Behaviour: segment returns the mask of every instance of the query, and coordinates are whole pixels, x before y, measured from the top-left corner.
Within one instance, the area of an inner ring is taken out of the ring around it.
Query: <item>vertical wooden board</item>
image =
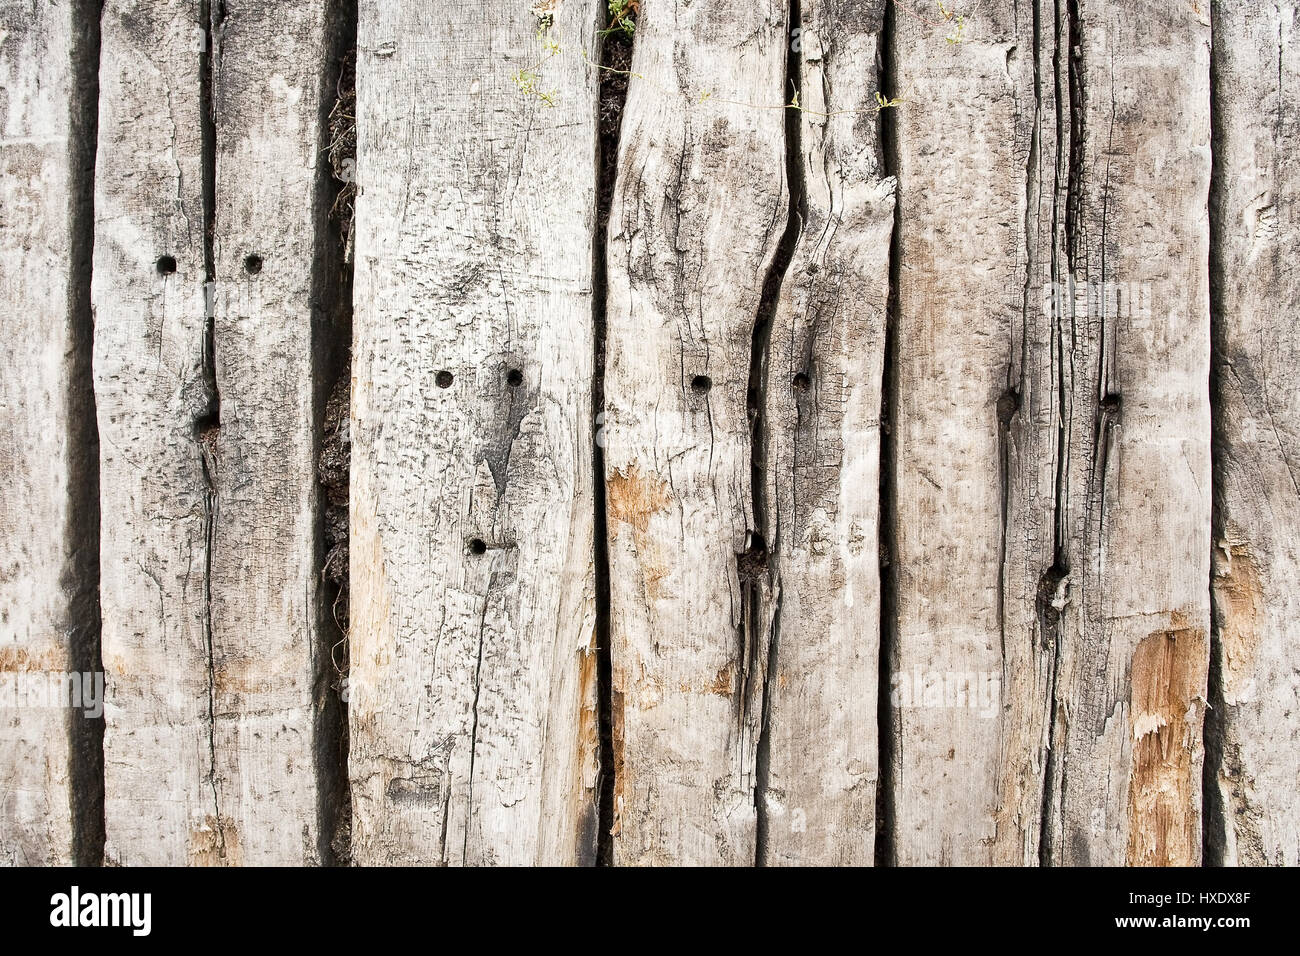
[[[1295,462],[1300,458],[1300,391],[1296,388],[1300,335],[1293,325],[1300,308],[1300,276],[1291,260],[1300,241],[1300,127],[1294,91],[1300,87],[1299,26],[1296,3],[1260,4],[1224,0],[1213,4],[1214,138],[1216,171],[1211,213],[1216,232],[1213,259],[1216,397],[1214,591],[1214,624],[1218,678],[1207,726],[1209,856],[1217,862],[1246,865],[1297,865],[1300,861],[1300,740],[1295,675],[1300,668],[1300,601],[1296,543],[1300,530]]]
[[[768,675],[766,777],[759,799],[766,826],[760,861],[772,865],[859,865],[873,862],[878,750],[876,729],[880,623],[879,512],[880,417],[890,248],[894,217],[894,180],[883,176],[878,124],[877,50],[885,3],[852,7],[833,1],[801,4],[800,32],[793,37],[800,65],[802,109],[794,115],[800,126],[796,173],[801,186],[800,231],[771,328],[765,387],[765,465],[771,511],[766,529],[778,591]]]
[[[102,83],[94,291],[97,322],[95,372],[102,439],[104,658],[110,688],[105,747],[107,858],[122,863],[227,865],[318,862],[320,855],[315,694],[320,688],[317,517],[314,477],[313,280],[319,241],[324,3],[278,13],[227,0],[208,29],[209,6],[198,3],[107,4],[103,14]],[[211,65],[213,83],[216,166],[213,209],[204,206],[204,67]],[[212,217],[215,281],[205,289],[211,252],[204,239]],[[263,270],[251,276],[244,262],[250,252],[262,256]]]
[[[206,378],[205,261],[200,76],[204,31],[200,2],[109,0],[103,7],[93,292],[96,317],[94,375],[101,442],[101,547],[102,651],[107,683],[105,762],[106,859],[111,863],[164,865],[217,862],[222,833],[214,794],[209,657],[212,636],[207,587],[213,507],[200,428],[216,396]]]
[[[358,77],[358,203],[352,429],[350,765],[353,799],[353,855],[357,863],[587,863],[594,857],[598,742],[595,714],[592,359],[592,235],[595,207],[596,74],[591,65],[600,6],[595,0],[561,0],[543,22],[524,2],[446,3],[432,7],[386,0],[364,0],[360,7]]]
[[[895,5],[892,49],[893,121],[900,212],[897,251],[896,359],[890,476],[894,517],[887,556],[894,595],[889,681],[888,800],[894,823],[884,842],[900,865],[972,865],[1033,860],[1036,852],[1047,692],[1037,641],[1034,607],[1039,577],[1052,563],[1055,436],[1050,334],[1039,311],[1038,286],[1050,274],[1054,134],[1051,98],[1052,7],[1042,23],[1034,5],[982,4],[954,43],[955,25],[917,14],[915,5]]]
[[[93,425],[93,409],[78,404],[89,348],[81,278],[89,264],[78,258],[81,241],[75,230],[90,226],[81,191],[90,154],[80,139],[90,134],[79,121],[89,90],[81,84],[89,25],[86,6],[0,2],[0,310],[0,606],[0,863],[7,865],[66,865],[74,862],[72,709],[47,697],[51,682],[78,667],[76,642],[94,638],[94,575],[82,562],[94,549],[93,527],[86,527],[81,496],[93,497],[94,489],[78,483],[81,470],[95,450],[79,442],[83,416]]]
[[[771,614],[771,583],[753,504],[749,385],[753,342],[762,289],[786,223],[784,119],[787,13],[783,5],[740,6],[715,0],[644,0],[640,8],[609,229],[605,435],[609,540],[612,700],[615,759],[614,855],[616,863],[752,864],[756,856],[756,761]]]
[[[1137,4],[1082,0],[1072,14],[1074,128],[1064,251],[1075,281],[1066,415],[1068,548],[1056,678],[1046,858],[1057,864],[1195,865],[1201,858],[1201,780],[1209,621],[1210,495],[1208,212],[1210,153],[1208,7],[1147,1]]]
[[[319,297],[332,290],[324,271],[339,268],[323,251],[329,185],[322,158],[324,78],[332,58],[326,0],[274,6],[248,0],[224,0],[212,57],[215,134],[215,291],[214,334],[219,420],[211,423],[206,443],[216,505],[211,541],[211,576],[215,784],[227,862],[255,865],[320,862],[323,857],[318,781],[329,772],[330,744],[316,739],[316,722],[334,676],[327,649],[337,641],[322,594],[319,498],[315,482],[317,393],[328,378],[331,310]]]

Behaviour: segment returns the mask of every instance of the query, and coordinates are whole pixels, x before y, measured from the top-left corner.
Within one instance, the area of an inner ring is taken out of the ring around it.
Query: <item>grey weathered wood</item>
[[[608,346],[606,372],[606,473],[608,509],[615,765],[614,854],[617,863],[750,864],[756,857],[756,765],[773,601],[770,575],[760,555],[751,476],[751,435],[747,401],[753,336],[762,288],[786,223],[784,111],[787,13],[782,5],[750,7],[713,0],[646,0],[641,4],[609,232]]]
[[[96,313],[95,376],[102,442],[104,664],[110,681],[105,750],[107,857],[112,862],[172,864],[303,863],[319,860],[314,718],[320,617],[313,435],[313,260],[319,224],[324,2],[276,12],[229,0],[211,38],[217,155],[212,342],[205,305],[206,260],[201,85],[206,4],[110,2],[104,7],[94,289]],[[244,256],[254,252],[265,258],[259,275],[246,275]],[[175,258],[176,273],[163,276],[155,264],[164,255]]]
[[[1047,858],[1055,864],[1196,865],[1201,855],[1200,806],[1209,622],[1210,496],[1208,197],[1210,162],[1208,9],[1187,5],[1081,2],[1075,43],[1082,91],[1082,133],[1076,156],[1077,208],[1072,224],[1067,213],[1066,258],[1078,283],[1114,283],[1134,291],[1126,305],[1109,297],[1072,315],[1066,416],[1068,563],[1059,628]]]
[[[1300,131],[1294,91],[1300,87],[1296,3],[1260,4],[1222,0],[1213,4],[1216,187],[1211,207],[1217,237],[1211,273],[1215,280],[1216,516],[1214,552],[1214,624],[1218,687],[1207,735],[1213,782],[1207,824],[1214,861],[1242,865],[1296,865],[1300,860],[1300,739],[1295,676],[1300,664],[1300,577],[1295,544],[1300,528],[1300,493],[1295,470],[1300,443],[1300,334],[1293,325],[1300,303],[1300,278],[1292,261],[1297,247],[1297,201],[1300,197]]]
[[[894,651],[890,667],[889,792],[894,825],[886,840],[901,865],[1023,863],[1036,858],[1047,689],[1036,654],[1034,602],[1039,576],[1051,565],[1056,404],[1051,330],[1039,312],[1039,289],[1050,277],[1055,137],[1051,97],[1053,40],[1050,18],[1036,47],[1032,7],[984,3],[957,44],[946,42],[952,27],[893,10],[893,94],[904,101],[894,109],[900,213],[897,287],[895,408],[890,410],[894,456],[889,468],[895,510],[888,557],[896,602],[889,624]],[[1013,684],[1029,711],[1004,710],[1003,684]],[[1035,66],[1042,70],[1041,91],[1034,84]]]
[[[899,862],[1194,863],[1199,857],[1201,719],[1205,693],[1209,504],[1207,225],[1203,207],[1208,183],[1208,29],[1203,13],[1147,3],[1135,15],[1112,3],[1084,2],[1060,7],[983,6],[959,43],[940,49],[943,31],[900,15],[896,54],[900,92],[923,109],[900,109],[899,156],[902,238],[899,286],[897,456],[898,676],[913,689],[929,675],[961,689],[964,674],[997,691],[996,706],[951,700],[901,702],[895,709],[895,846]],[[1079,291],[1059,316],[1050,307],[1052,281]],[[1118,303],[1105,296],[1106,283],[1123,287]]]
[[[800,147],[795,166],[801,187],[800,230],[771,329],[764,385],[766,431],[763,456],[770,512],[766,529],[778,594],[768,679],[766,777],[759,799],[766,823],[761,862],[772,865],[861,865],[874,861],[878,741],[876,733],[880,614],[879,529],[880,426],[890,245],[894,219],[894,179],[883,177],[877,101],[877,47],[885,4],[803,3],[796,45],[801,78]]]
[[[555,864],[591,861],[595,852],[597,757],[593,519],[592,242],[595,202],[596,72],[590,64],[600,8],[596,0],[558,3],[548,28],[522,2],[416,4],[368,0],[360,8],[358,68],[358,200],[352,426],[350,755],[354,858],[358,863]]]
[[[89,358],[87,287],[89,137],[84,112],[94,91],[85,84],[91,21],[85,4],[0,3],[0,87],[4,91],[0,122],[0,838],[0,863],[7,865],[66,865],[75,861],[77,836],[73,807],[76,783],[71,734],[80,726],[79,710],[52,701],[43,691],[69,671],[83,672],[97,622],[95,605],[93,481],[85,483],[87,458],[93,463],[93,407],[86,401]]]

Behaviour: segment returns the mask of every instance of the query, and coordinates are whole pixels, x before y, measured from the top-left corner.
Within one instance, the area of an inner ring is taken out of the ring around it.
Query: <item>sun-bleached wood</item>
[[[1295,466],[1300,456],[1300,333],[1294,326],[1300,310],[1300,277],[1292,261],[1300,241],[1300,125],[1295,91],[1300,88],[1300,12],[1294,2],[1267,4],[1222,0],[1213,4],[1216,185],[1211,206],[1214,227],[1216,427],[1214,579],[1214,628],[1217,677],[1212,714],[1207,719],[1207,759],[1214,778],[1206,810],[1210,862],[1243,865],[1298,865],[1300,854],[1300,729],[1297,725],[1296,676],[1300,669],[1300,485]]]
[[[903,865],[972,865],[1035,858],[1046,716],[1044,680],[1035,673],[1034,599],[1039,577],[1051,563],[1055,400],[1050,329],[1039,314],[1039,289],[1050,276],[1055,142],[1052,96],[1052,24],[1037,43],[1033,8],[983,4],[956,44],[946,41],[953,27],[893,10],[893,96],[902,100],[893,113],[900,211],[895,322],[896,407],[889,411],[894,455],[888,466],[895,510],[887,557],[896,602],[887,623],[894,654],[889,662],[888,805],[892,808],[891,861]],[[1000,819],[1001,774],[1026,763],[1033,765],[1020,805]],[[1004,711],[1003,686],[1015,684],[1030,712]]]
[[[392,0],[363,0],[360,9],[358,68],[358,204],[352,418],[350,758],[354,858],[358,863],[547,864],[590,862],[595,853],[598,758],[593,529],[593,389],[592,232],[595,210],[596,26],[602,11],[596,0],[541,4],[554,13],[544,21],[523,2],[414,4]]]
[[[86,199],[92,149],[83,114],[94,94],[88,83],[89,4],[0,3],[0,88],[4,89],[0,131],[0,836],[0,865],[67,865],[75,862],[73,733],[78,733],[83,711],[49,696],[52,682],[87,664],[97,625],[94,566],[93,478],[86,482],[87,461],[93,476],[93,408],[88,399],[89,331],[85,253],[90,219]]]
[[[747,394],[760,294],[786,224],[785,135],[786,10],[780,5],[739,6],[719,0],[644,0],[640,9],[608,237],[608,336],[605,420],[615,767],[614,854],[616,863],[751,864],[755,861],[757,757],[773,600],[770,576],[763,563],[753,500],[750,417]]]
[[[109,1],[103,10],[94,292],[96,314],[95,377],[102,445],[104,663],[110,684],[105,745],[107,860],[118,863],[218,865],[319,862],[315,718],[322,664],[318,657],[320,616],[314,452],[313,265],[320,226],[321,106],[325,27],[324,2],[268,13],[260,5],[226,0],[207,31],[207,4]],[[211,63],[215,133],[215,283],[206,284],[202,67]],[[250,252],[264,257],[261,272],[251,276],[243,261]]]
[[[890,248],[894,217],[894,180],[882,174],[876,62],[885,2],[861,4],[847,17],[843,4],[804,1],[794,47],[800,68],[799,154],[793,159],[802,197],[798,238],[773,319],[763,384],[765,427],[763,459],[769,509],[766,528],[777,592],[767,690],[766,778],[759,799],[766,826],[760,861],[768,865],[863,865],[874,861],[878,740],[876,735],[880,613],[879,504],[880,429]]]

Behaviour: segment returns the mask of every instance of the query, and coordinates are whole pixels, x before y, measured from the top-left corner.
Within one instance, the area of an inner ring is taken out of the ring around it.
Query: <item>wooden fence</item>
[[[0,0],[0,861],[15,864],[1300,864],[1300,478],[1300,269],[1299,4],[1236,0],[897,0],[480,0]]]

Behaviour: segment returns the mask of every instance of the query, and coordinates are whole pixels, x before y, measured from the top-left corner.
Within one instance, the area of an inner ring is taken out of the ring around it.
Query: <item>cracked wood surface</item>
[[[786,74],[787,11],[782,3],[738,5],[716,0],[645,0],[640,9],[608,236],[608,324],[605,419],[615,771],[614,862],[752,865],[756,858],[756,766],[774,600],[751,484],[750,366],[761,291],[787,220],[783,94]]]
[[[95,449],[84,433],[94,416],[86,394],[89,318],[82,296],[88,271],[82,231],[89,225],[86,181],[90,152],[83,112],[94,94],[82,81],[86,72],[87,25],[82,6],[3,2],[0,7],[0,205],[0,491],[0,678],[6,692],[0,702],[0,864],[29,866],[73,864],[76,838],[73,809],[75,779],[70,735],[81,721],[67,706],[50,706],[41,692],[30,694],[33,706],[18,709],[29,697],[17,684],[82,670],[84,645],[95,638],[94,515],[83,510],[96,491],[83,477]]]
[[[596,70],[595,33],[601,6],[594,0],[559,3],[545,30],[524,2],[418,4],[365,0],[360,6],[358,71],[359,169],[353,410],[350,721],[354,859],[359,863],[561,864],[593,861],[596,841],[597,734],[593,524],[592,229],[595,213]],[[535,94],[524,91],[520,73],[535,75]]]
[[[766,719],[769,725],[760,807],[765,816],[762,862],[768,865],[861,865],[873,862],[878,767],[877,708],[880,615],[879,506],[880,425],[891,239],[894,221],[894,179],[883,176],[875,94],[879,91],[876,63],[885,4],[803,1],[797,45],[802,111],[788,114],[800,124],[795,168],[801,202],[798,237],[771,328],[763,392],[766,430],[762,457],[770,511],[764,533],[769,541],[780,606],[774,617]]]
[[[319,862],[315,722],[322,675],[314,446],[314,327],[313,264],[324,219],[319,192],[325,22],[323,1],[274,12],[241,0],[227,0],[210,36],[204,38],[206,3],[109,2],[103,12],[94,289],[96,315],[95,378],[101,436],[103,659],[109,685],[105,740],[106,859],[119,863],[217,865]],[[207,268],[202,69],[210,63],[215,111],[215,276],[211,338],[205,305]],[[243,261],[250,252],[263,256],[262,270],[252,276]],[[162,255],[174,258],[174,273],[156,266]]]
[[[1207,819],[1215,862],[1242,865],[1297,865],[1300,861],[1300,808],[1293,796],[1300,788],[1300,730],[1297,726],[1297,675],[1300,671],[1300,568],[1295,547],[1300,528],[1296,464],[1300,459],[1300,392],[1296,387],[1300,337],[1293,323],[1300,308],[1300,275],[1293,260],[1300,238],[1297,215],[1300,198],[1300,118],[1294,94],[1300,87],[1300,10],[1294,2],[1254,3],[1222,0],[1213,4],[1216,187],[1211,207],[1217,237],[1211,277],[1215,283],[1216,441],[1214,575],[1214,624],[1219,691],[1207,736],[1209,768]]]
[[[902,218],[898,344],[898,679],[915,693],[894,710],[896,853],[902,863],[1195,863],[1199,859],[1200,753],[1207,664],[1209,486],[1207,218],[1209,160],[1208,19],[1194,9],[1147,3],[1137,15],[1111,2],[986,7],[979,34],[949,53],[932,50],[936,32],[903,16],[897,34],[900,91],[921,98],[900,112],[899,171]],[[992,692],[930,704],[932,681],[960,690],[966,674]],[[1155,635],[1178,647],[1168,655],[1142,650]],[[1051,283],[1078,289],[1055,311]]]

